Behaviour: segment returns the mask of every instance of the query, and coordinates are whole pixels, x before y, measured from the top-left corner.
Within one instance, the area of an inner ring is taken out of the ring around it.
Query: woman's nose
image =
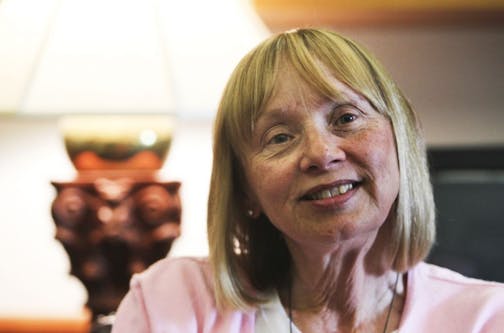
[[[320,130],[311,130],[310,132],[306,133],[300,165],[301,170],[307,172],[313,172],[329,170],[347,157],[341,146],[341,139],[328,131]]]

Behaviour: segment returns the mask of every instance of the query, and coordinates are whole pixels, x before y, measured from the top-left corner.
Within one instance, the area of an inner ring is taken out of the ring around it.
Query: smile
[[[345,194],[346,193],[351,190],[355,187],[354,183],[346,183],[348,184],[343,184],[326,189],[304,196],[303,199],[308,200],[322,200],[336,197],[336,196]]]

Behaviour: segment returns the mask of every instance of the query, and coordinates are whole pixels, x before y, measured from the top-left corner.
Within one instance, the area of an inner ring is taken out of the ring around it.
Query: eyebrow
[[[261,136],[264,129],[270,124],[281,123],[286,119],[285,114],[286,110],[281,108],[275,108],[273,109],[269,109],[265,110],[259,114],[252,127],[252,136],[258,135]],[[261,126],[262,123],[265,126]],[[257,132],[260,130],[262,132]]]
[[[319,94],[308,104],[321,105],[328,103],[333,103],[332,108],[348,104],[352,104],[358,107],[364,103],[369,105],[372,109],[376,109],[372,103],[364,95],[357,92],[350,88],[348,88],[350,92],[341,91],[335,96],[328,97],[322,94]],[[253,132],[255,132],[257,125],[261,122],[273,123],[280,122],[285,118],[284,114],[288,111],[290,107],[285,107],[279,106],[271,109],[266,107],[263,111],[258,114],[253,127]],[[307,106],[307,103],[303,104]]]

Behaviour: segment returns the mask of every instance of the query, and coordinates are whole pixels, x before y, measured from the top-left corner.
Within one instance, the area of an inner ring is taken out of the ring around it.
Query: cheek
[[[372,190],[377,199],[384,195],[396,197],[399,186],[399,172],[395,142],[390,129],[382,128],[380,130],[372,131],[364,133],[355,141],[359,143],[360,166],[364,168],[367,172],[372,185]]]
[[[250,163],[251,168],[247,175],[252,192],[263,209],[268,210],[268,207],[273,207],[273,209],[279,209],[278,205],[279,205],[287,199],[290,192],[290,186],[292,183],[292,169],[286,167],[289,163],[275,162],[263,162],[259,163],[254,161]]]
[[[375,171],[375,176],[381,188],[380,192],[385,192],[392,196],[394,200],[398,193],[399,189],[399,169],[396,148],[394,140],[391,134],[385,134],[381,135],[378,135],[375,139],[378,144],[376,148],[372,154],[374,162],[373,163],[376,169]]]

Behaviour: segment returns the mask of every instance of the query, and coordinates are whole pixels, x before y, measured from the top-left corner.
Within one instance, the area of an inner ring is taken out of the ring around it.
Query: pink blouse
[[[112,333],[263,333],[271,331],[261,328],[266,332],[256,332],[256,319],[263,309],[246,312],[238,311],[219,313],[216,308],[213,295],[210,268],[206,259],[188,258],[172,258],[161,260],[142,273],[133,277],[130,290],[119,307]],[[421,263],[408,272],[408,280],[405,304],[398,333],[504,333],[504,284],[471,279],[449,270],[425,263]],[[285,323],[280,326],[288,332],[288,315],[282,313]],[[270,330],[275,333],[282,331]]]

